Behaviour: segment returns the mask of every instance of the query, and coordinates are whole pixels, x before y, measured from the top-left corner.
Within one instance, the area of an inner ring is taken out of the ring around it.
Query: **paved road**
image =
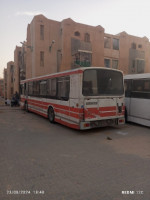
[[[27,113],[22,110],[5,106],[0,106],[0,199],[4,200],[8,199],[13,200],[76,200],[148,200],[150,199],[150,129],[145,127],[140,126],[133,124],[127,124],[120,128],[102,128],[86,131],[77,131],[58,124],[50,124],[48,120],[33,113]],[[107,141],[107,136],[113,139]],[[143,194],[137,194],[139,190]],[[125,194],[129,192],[131,194]]]

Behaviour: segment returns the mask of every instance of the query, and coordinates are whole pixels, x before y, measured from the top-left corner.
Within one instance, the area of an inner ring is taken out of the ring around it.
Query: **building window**
[[[43,40],[44,40],[44,25],[40,25],[40,39]]]
[[[110,68],[110,59],[104,59],[104,67]]]
[[[138,48],[142,48],[142,45],[140,44],[139,43]]]
[[[40,66],[42,66],[43,68],[44,64],[44,52],[42,50],[40,53]]]
[[[11,82],[12,84],[14,79],[13,78],[13,74],[11,77]]]
[[[14,71],[14,66],[12,64],[10,67],[10,72],[13,73]]]
[[[73,67],[78,67],[76,66],[80,67],[78,66],[85,67],[90,67],[92,63],[92,54],[91,53],[83,52],[78,52],[80,53],[76,53],[76,54],[72,56],[73,60]]]
[[[13,87],[11,87],[11,95],[13,95]]]
[[[111,38],[107,37],[104,37],[104,48],[111,48]]]
[[[113,38],[113,49],[115,50],[119,50],[119,39]]]
[[[118,60],[112,60],[112,68],[114,69],[118,69]]]
[[[132,43],[131,46],[132,49],[136,49],[136,43]]]
[[[76,36],[80,36],[80,34],[77,30],[74,34]]]
[[[136,60],[137,64],[137,73],[144,73],[145,61],[145,60],[140,59],[142,60],[138,59]]]
[[[85,33],[84,41],[86,42],[90,42],[90,35],[87,33]]]

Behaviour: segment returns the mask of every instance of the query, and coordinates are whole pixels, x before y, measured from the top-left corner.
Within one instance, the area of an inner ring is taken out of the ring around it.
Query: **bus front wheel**
[[[48,117],[50,122],[53,123],[54,123],[55,117],[54,111],[52,107],[51,106],[48,110]]]

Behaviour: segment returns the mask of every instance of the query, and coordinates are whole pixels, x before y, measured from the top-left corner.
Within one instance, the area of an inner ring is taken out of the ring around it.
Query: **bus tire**
[[[48,112],[48,118],[51,123],[54,123],[55,121],[55,115],[54,111],[52,107],[49,107]]]

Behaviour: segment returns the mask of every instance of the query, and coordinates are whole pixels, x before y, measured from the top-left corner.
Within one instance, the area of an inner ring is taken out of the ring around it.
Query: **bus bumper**
[[[80,123],[80,129],[83,130],[94,128],[103,127],[110,126],[121,125],[125,124],[125,119],[123,116],[122,118],[112,119],[101,120],[93,121],[85,121]]]

